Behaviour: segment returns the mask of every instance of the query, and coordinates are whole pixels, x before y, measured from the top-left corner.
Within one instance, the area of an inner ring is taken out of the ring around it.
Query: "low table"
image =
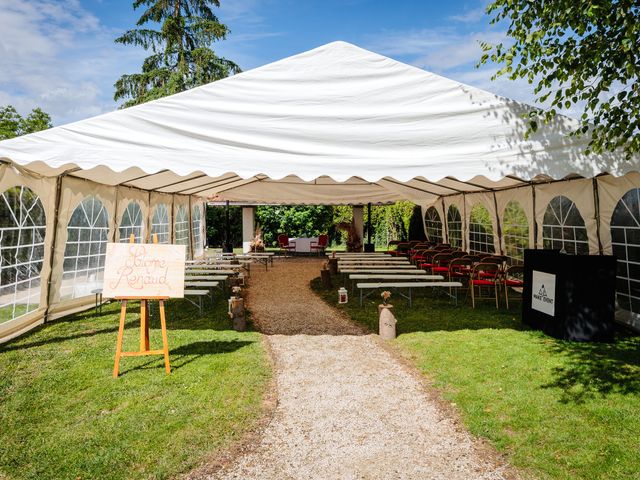
[[[290,238],[289,241],[290,243],[295,242],[295,247],[296,247],[294,251],[297,253],[310,253],[311,251],[310,246],[312,242],[316,244],[319,240],[318,237],[302,237],[298,238]]]

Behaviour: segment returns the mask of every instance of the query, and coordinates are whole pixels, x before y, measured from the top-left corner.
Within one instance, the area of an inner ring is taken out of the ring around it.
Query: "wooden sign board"
[[[186,245],[144,244],[118,243],[107,243],[103,290],[103,297],[109,298],[120,297],[129,297],[148,298],[155,297],[184,298],[184,284],[186,249]]]

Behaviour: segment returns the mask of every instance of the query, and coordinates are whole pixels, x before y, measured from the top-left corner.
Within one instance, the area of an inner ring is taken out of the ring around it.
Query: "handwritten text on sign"
[[[111,243],[107,243],[103,291],[103,297],[163,297],[182,298],[184,294],[184,281],[186,246],[181,245]]]

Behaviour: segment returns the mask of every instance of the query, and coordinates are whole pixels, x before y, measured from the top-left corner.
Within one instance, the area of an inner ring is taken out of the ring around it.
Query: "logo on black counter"
[[[549,297],[547,294],[544,284],[542,284],[537,294],[533,294],[533,297],[537,300],[548,304],[553,305],[554,301],[554,299]]]
[[[532,273],[531,308],[554,317],[555,311],[554,307],[556,291],[556,279],[554,274],[533,270]]]

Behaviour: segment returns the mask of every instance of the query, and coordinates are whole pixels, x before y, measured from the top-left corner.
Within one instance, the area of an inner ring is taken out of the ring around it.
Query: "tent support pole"
[[[533,221],[533,248],[538,250],[538,224],[537,220],[536,201],[536,191],[535,186],[532,182],[531,186],[532,192],[532,199]]]
[[[192,198],[189,194],[188,198],[189,216],[188,214],[189,222],[189,236],[190,240],[191,258],[195,258],[195,245],[193,235],[193,229],[192,206]]]
[[[184,189],[177,192],[177,193],[190,194],[197,194],[202,192],[216,187],[220,187],[237,182],[244,181],[241,177],[236,176],[236,178],[232,177],[228,177],[223,179],[220,179],[202,184]]]
[[[498,239],[499,249],[500,255],[504,255],[503,244],[502,228],[501,224],[496,195],[494,190],[493,195],[494,207],[495,211],[496,223]]]
[[[599,191],[598,186],[597,177],[593,177],[592,181],[592,185],[594,200],[594,207],[596,227],[596,233],[598,244],[598,249],[599,255],[603,255],[603,247],[601,239],[601,235],[600,216],[600,210]]]
[[[119,187],[117,186],[116,185],[115,190],[114,210],[113,223],[113,228],[114,226],[112,237],[112,242],[116,243],[116,239],[118,228],[118,223],[117,221],[118,217],[118,213]]]
[[[418,191],[422,193],[427,193],[431,195],[438,196],[440,195],[430,190],[420,188],[410,185],[405,184],[401,182],[396,181],[389,178],[384,178],[379,181],[382,182],[387,182],[395,184],[405,188],[407,188]],[[384,186],[377,182],[374,182],[375,185],[380,186],[384,188]]]
[[[468,246],[469,242],[467,237],[468,237],[467,217],[466,208],[466,194],[462,192],[463,206],[463,212],[462,233],[462,237],[461,241],[463,250],[468,251]]]
[[[152,233],[151,235],[152,225],[152,214],[151,195],[151,191],[149,191],[148,194],[148,205],[147,226],[147,242],[151,244],[152,238]]]
[[[125,186],[132,186],[130,185],[126,185],[131,182],[132,182],[146,178],[159,174],[164,173],[170,171],[166,169],[164,169],[157,172],[150,174],[146,174],[129,179],[123,182],[118,183],[116,186],[124,185]],[[133,187],[136,188],[138,187]]]
[[[223,247],[223,252],[229,253],[233,251],[232,247],[230,243],[230,204],[228,199],[225,206],[225,239]]]
[[[231,187],[227,187],[216,191],[217,194],[236,188],[254,183],[263,181],[263,179],[256,176],[255,178],[244,180],[246,183],[239,185]],[[192,192],[190,193],[192,194],[198,194],[210,189],[211,188],[206,188],[198,191]],[[238,181],[243,181],[243,179],[240,179],[232,181],[227,183],[234,183]]]
[[[444,198],[444,196],[439,199],[441,200],[443,215],[443,243],[450,243],[449,240],[448,225],[447,218],[448,220],[447,213],[445,206]],[[425,227],[425,234],[426,232],[426,225]]]
[[[170,242],[171,244],[175,244],[175,223],[174,225],[175,219],[175,194],[172,194],[171,212],[170,225],[171,230],[170,231]]]
[[[462,193],[463,191],[464,190],[457,189],[452,187],[439,184],[425,179],[418,178],[414,178],[410,181],[416,181],[424,183],[445,189],[450,190],[456,193]]]
[[[183,183],[201,178],[208,176],[205,174],[200,174],[190,178],[184,179],[160,186],[157,186],[153,189],[157,191],[159,190],[173,186]]]
[[[56,248],[56,244],[58,240],[57,234],[58,230],[59,213],[61,201],[62,181],[67,172],[64,172],[57,177],[56,182],[55,205],[53,223],[52,239],[49,253],[50,257],[49,262],[49,273],[46,284],[47,293],[46,294],[46,307],[43,320],[45,324],[48,322],[50,309],[52,298],[52,290],[51,285],[53,276],[54,260]]]
[[[367,206],[368,217],[367,220],[367,242],[370,246],[371,242],[371,226],[372,228],[371,219],[371,211],[372,205],[370,201]]]

